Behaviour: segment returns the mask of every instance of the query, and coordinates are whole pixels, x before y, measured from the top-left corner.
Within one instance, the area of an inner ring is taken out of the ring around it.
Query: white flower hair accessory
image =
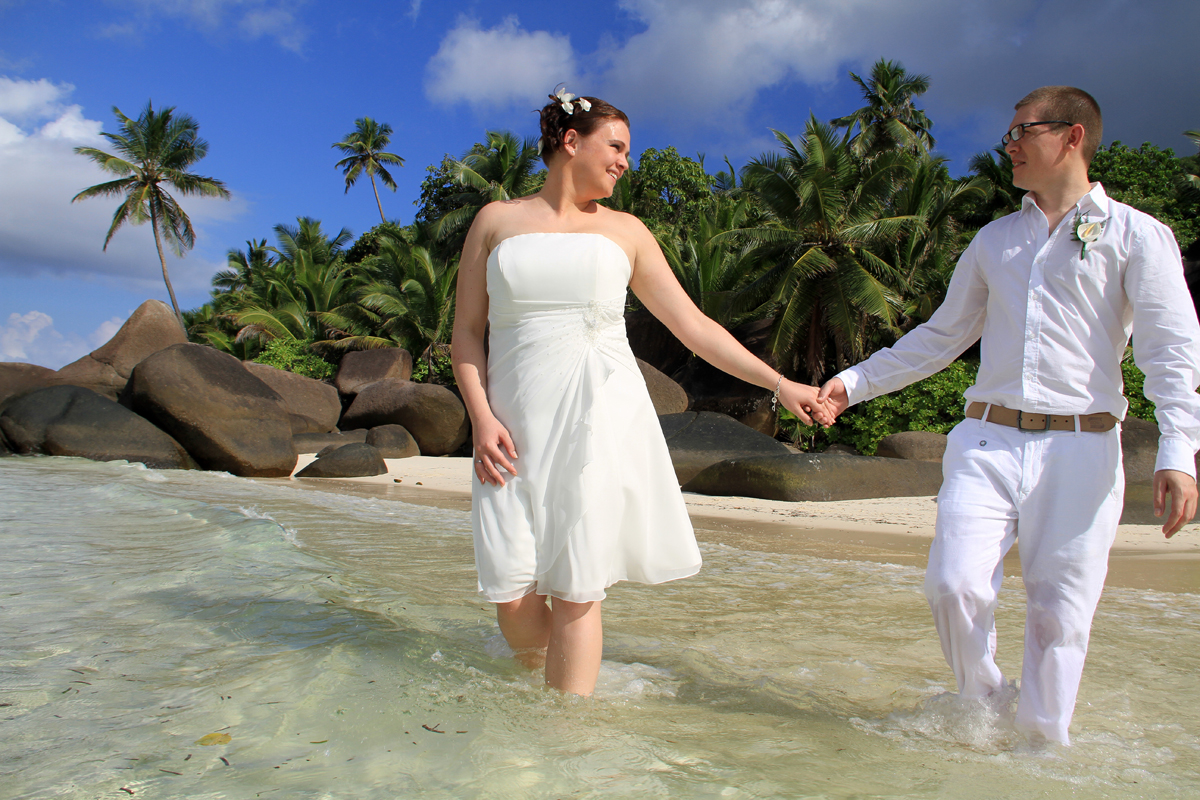
[[[1072,239],[1081,242],[1080,258],[1085,258],[1088,245],[1098,241],[1105,227],[1106,219],[1092,220],[1085,214],[1077,213],[1073,222]]]
[[[559,103],[564,112],[570,115],[574,115],[576,101],[583,112],[587,112],[591,110],[591,103],[584,98],[568,92],[566,90],[565,84],[559,84],[553,94],[549,95],[550,99]]]

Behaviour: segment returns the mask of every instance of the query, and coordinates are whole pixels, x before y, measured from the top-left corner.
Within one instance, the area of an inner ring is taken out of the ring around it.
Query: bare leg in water
[[[543,596],[532,592],[514,601],[496,604],[499,627],[513,653],[516,660],[528,669],[539,669],[545,665],[546,652],[551,632],[551,612]]]
[[[585,696],[592,695],[598,675],[602,652],[602,629],[601,606],[600,602],[574,603],[553,597],[551,606],[547,606],[545,597],[531,593],[515,601],[496,605],[501,630],[518,661],[529,669],[546,666],[546,685],[564,692]]]

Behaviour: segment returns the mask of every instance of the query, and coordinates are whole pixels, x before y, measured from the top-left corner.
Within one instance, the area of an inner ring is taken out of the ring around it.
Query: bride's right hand
[[[482,483],[493,483],[499,486],[505,486],[505,480],[498,468],[501,467],[511,475],[515,477],[518,473],[513,463],[518,457],[516,450],[509,432],[494,416],[480,424],[473,425],[474,471]]]

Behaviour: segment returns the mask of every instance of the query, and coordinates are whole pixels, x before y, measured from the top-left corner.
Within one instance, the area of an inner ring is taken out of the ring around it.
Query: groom
[[[1135,361],[1145,374],[1145,395],[1154,402],[1161,435],[1154,479],[1154,510],[1159,517],[1168,509],[1163,531],[1169,538],[1196,514],[1195,452],[1200,444],[1200,327],[1184,281],[1180,254],[1170,229],[1145,214],[1108,198],[1100,185],[1088,182],[1088,166],[1101,140],[1101,113],[1094,99],[1081,89],[1053,86],[1035,90],[1019,102],[1003,144],[1012,162],[1014,185],[1027,191],[1020,210],[981,229],[958,263],[944,301],[932,318],[887,348],[831,379],[819,394],[834,413],[938,372],[981,336],[981,362],[976,384],[965,392],[967,418],[948,435],[935,534],[924,587],[945,654],[963,697],[983,698],[1004,688],[1005,680],[995,662],[996,638],[994,616],[1006,552],[1018,539],[1027,603],[1025,646],[1016,724],[1050,741],[1067,743],[1091,627],[1123,503],[1120,421],[1126,413],[1120,361],[1132,330]]]

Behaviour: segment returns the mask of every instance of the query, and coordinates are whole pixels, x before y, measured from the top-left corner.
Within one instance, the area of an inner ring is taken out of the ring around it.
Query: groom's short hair
[[[1073,124],[1080,124],[1086,129],[1081,151],[1086,163],[1090,164],[1093,157],[1100,145],[1102,137],[1102,117],[1098,102],[1088,93],[1078,88],[1066,86],[1046,86],[1034,90],[1016,104],[1015,109],[1031,105],[1041,106],[1047,118],[1067,121]]]

